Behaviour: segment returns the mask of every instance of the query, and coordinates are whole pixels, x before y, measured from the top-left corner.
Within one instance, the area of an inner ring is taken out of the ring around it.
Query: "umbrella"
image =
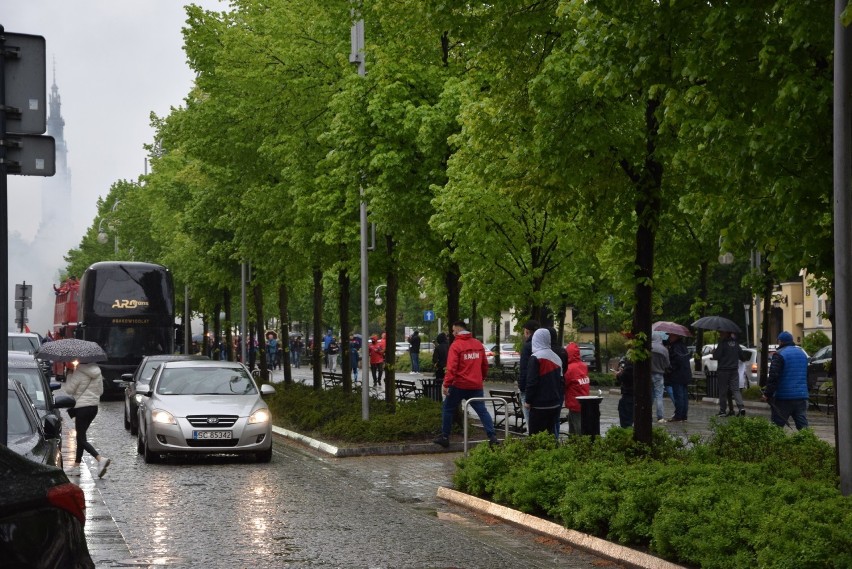
[[[692,323],[693,327],[701,329],[728,332],[741,333],[741,330],[736,323],[726,318],[719,316],[707,316],[699,319]]]
[[[665,321],[660,321],[652,324],[652,330],[673,334],[685,337],[691,337],[692,335],[687,327],[673,322]]]
[[[35,357],[42,359],[63,362],[67,362],[76,361],[80,363],[90,363],[103,361],[107,360],[107,355],[103,349],[98,344],[94,342],[76,339],[61,339],[43,344],[36,353]]]

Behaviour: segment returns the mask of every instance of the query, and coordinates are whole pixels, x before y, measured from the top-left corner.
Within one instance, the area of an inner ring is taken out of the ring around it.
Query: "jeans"
[[[442,435],[449,438],[451,432],[453,416],[456,409],[461,403],[462,400],[477,397],[483,397],[483,389],[460,389],[453,386],[449,387],[447,396],[444,398],[442,408]],[[469,403],[477,414],[485,429],[487,437],[490,439],[495,436],[495,431],[492,418],[483,401],[477,401]]]
[[[679,419],[686,420],[688,413],[688,385],[684,384],[674,384],[672,387],[674,397],[675,407],[674,418]]]
[[[618,403],[619,423],[621,428],[628,428],[633,426],[634,418],[634,395],[632,394],[622,394]]]
[[[780,427],[784,427],[787,423],[788,419],[792,414],[797,430],[809,427],[806,412],[808,403],[808,399],[800,399],[786,400],[770,399],[771,419],[773,423]]]
[[[530,421],[529,412],[525,404],[526,400],[525,392],[519,392],[519,398],[526,428],[527,435],[529,432],[529,425]]]
[[[411,364],[411,371],[419,373],[420,369],[419,364],[419,352],[410,352]]]
[[[653,393],[653,398],[656,409],[656,417],[658,420],[664,418],[664,407],[663,403],[664,383],[664,378],[663,374],[655,373],[651,373]]]

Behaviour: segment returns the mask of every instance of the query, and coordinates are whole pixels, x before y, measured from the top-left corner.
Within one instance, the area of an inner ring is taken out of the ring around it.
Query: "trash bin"
[[[597,395],[593,396],[579,396],[576,398],[579,402],[581,407],[581,424],[580,435],[600,436],[600,404],[603,398]]]
[[[716,371],[707,372],[705,379],[705,393],[706,397],[711,398],[719,398],[718,375]]]
[[[426,398],[441,402],[442,400],[442,380],[436,379],[424,379],[421,380],[424,395]]]

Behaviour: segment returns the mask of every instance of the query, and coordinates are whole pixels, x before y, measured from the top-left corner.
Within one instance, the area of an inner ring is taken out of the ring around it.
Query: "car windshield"
[[[45,394],[42,381],[39,370],[35,368],[27,368],[19,369],[9,368],[8,375],[9,380],[16,380],[21,383],[32,400],[36,408],[41,409],[46,409],[46,400],[47,394]]]
[[[167,368],[162,371],[157,384],[157,393],[163,395],[245,395],[258,393],[251,378],[244,370],[236,368],[194,367],[182,367],[180,368]]]
[[[8,351],[19,351],[31,354],[35,353],[40,346],[36,337],[22,336],[10,336],[8,339]]]

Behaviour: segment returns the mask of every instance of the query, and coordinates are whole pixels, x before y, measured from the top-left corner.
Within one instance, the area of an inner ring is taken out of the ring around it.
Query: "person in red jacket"
[[[588,396],[590,392],[590,382],[587,365],[582,361],[579,346],[572,341],[567,347],[568,365],[564,376],[565,380],[565,406],[569,411],[568,419],[569,429],[569,434],[581,434],[581,429],[580,411],[581,407],[576,397],[581,396]]]
[[[449,440],[454,412],[463,399],[470,399],[476,397],[483,397],[483,382],[488,370],[488,363],[482,343],[475,339],[468,330],[465,322],[457,321],[452,324],[454,339],[449,348],[442,390],[444,398],[442,409],[442,434],[432,442],[445,448],[449,447]],[[492,418],[483,401],[477,401],[470,404],[480,418],[490,443],[495,444],[499,442],[496,436]]]
[[[377,386],[382,384],[382,379],[384,371],[384,350],[375,335],[371,335],[368,347],[370,368],[373,380],[373,386]]]

